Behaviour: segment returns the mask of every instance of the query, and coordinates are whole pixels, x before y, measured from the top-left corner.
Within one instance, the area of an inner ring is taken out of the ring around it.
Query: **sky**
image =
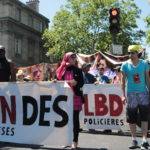
[[[150,8],[150,0],[142,0],[142,3],[141,0],[135,0],[137,5],[137,7],[138,5],[141,10],[141,20],[138,20],[138,22],[139,28],[144,29],[145,29],[145,26],[144,21],[140,21],[143,20],[146,16],[150,15],[150,10],[149,12]]]
[[[63,6],[65,4],[66,0],[39,0],[40,2],[39,6],[41,7],[39,7],[40,11],[39,9],[40,14],[45,15],[43,16],[47,17],[51,22],[54,16],[55,16],[56,12],[60,10],[61,6]],[[20,0],[21,2],[25,3],[30,0]]]
[[[67,0],[39,0],[40,2],[40,8],[39,12],[43,15],[47,17],[50,21],[50,26],[52,23],[53,17],[54,17],[57,11],[59,11],[62,6],[65,5],[66,1]],[[135,1],[137,5],[141,10],[141,18],[143,19],[137,20],[137,21],[139,28],[139,29],[146,30],[146,27],[144,21],[142,21],[146,16],[150,15],[150,0],[135,0]],[[147,53],[148,51],[150,55],[150,46],[146,46],[148,45],[145,43],[143,43],[143,47],[147,49]],[[24,3],[25,3],[30,0],[19,0]]]
[[[146,30],[146,26],[144,25],[146,25],[143,20],[145,17],[149,15],[150,17],[150,0],[135,0],[137,5],[141,10],[141,19],[137,21],[139,28],[140,29]],[[142,46],[147,49],[146,50],[148,53],[150,59],[150,46],[145,43],[147,42],[143,43],[144,44]]]

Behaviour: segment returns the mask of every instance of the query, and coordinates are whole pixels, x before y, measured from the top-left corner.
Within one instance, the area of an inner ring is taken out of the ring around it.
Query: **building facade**
[[[0,45],[1,45],[5,46],[6,50],[6,57],[16,63],[17,66],[24,66],[45,62],[46,56],[44,50],[43,52],[41,37],[42,33],[48,26],[49,20],[38,12],[39,8],[39,0],[30,0],[25,4],[24,4],[18,0],[0,0]]]

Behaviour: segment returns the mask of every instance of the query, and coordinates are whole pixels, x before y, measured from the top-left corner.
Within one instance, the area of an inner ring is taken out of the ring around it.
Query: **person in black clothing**
[[[14,66],[15,65],[11,62],[8,62],[8,61],[5,56],[5,47],[1,45],[0,46],[0,82],[3,82],[16,81],[16,72]]]
[[[93,75],[89,73],[88,73],[90,69],[91,65],[90,63],[84,63],[82,66],[83,75],[84,79],[84,83],[87,84],[91,84],[96,82],[97,81],[95,77],[93,76],[95,75]]]
[[[64,56],[60,66],[59,67],[56,71],[56,75],[58,80],[63,80],[67,81],[67,82],[73,91],[74,95],[73,96],[73,141],[72,148],[76,149],[78,145],[79,128],[80,128],[79,118],[79,114],[82,108],[83,99],[83,95],[82,88],[84,84],[83,76],[82,71],[82,70],[78,68],[77,63],[77,61],[76,54],[72,52],[69,52],[64,55]]]
[[[89,63],[84,63],[82,66],[82,71],[84,80],[84,84],[92,84],[97,82],[97,80],[94,75],[90,74],[89,71],[91,67],[91,64]],[[90,132],[94,132],[96,130],[92,129],[89,129]],[[81,131],[84,129],[80,128],[80,132]]]

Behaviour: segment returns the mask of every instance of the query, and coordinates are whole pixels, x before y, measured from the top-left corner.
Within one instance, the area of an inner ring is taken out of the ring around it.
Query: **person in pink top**
[[[82,70],[78,68],[77,63],[77,61],[76,54],[72,52],[69,52],[65,54],[62,61],[60,65],[56,71],[56,76],[58,80],[66,80],[68,84],[69,84],[72,89],[74,94],[73,101],[73,136],[74,134],[72,148],[76,149],[78,145],[79,130],[80,126],[79,121],[79,114],[82,108],[83,100],[83,95],[82,88],[84,84],[83,73],[82,75]]]

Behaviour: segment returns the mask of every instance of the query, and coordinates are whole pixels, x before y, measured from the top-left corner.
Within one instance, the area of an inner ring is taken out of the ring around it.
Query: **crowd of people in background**
[[[126,101],[127,105],[127,111],[126,109],[127,117],[127,121],[129,125],[131,132],[132,142],[130,147],[129,145],[129,149],[133,149],[138,148],[138,143],[136,139],[136,125],[138,114],[141,116],[142,141],[141,145],[141,149],[149,149],[149,144],[147,140],[148,127],[149,101],[149,92],[148,94],[150,83],[150,75],[149,77],[150,67],[148,66],[148,62],[139,58],[139,52],[141,47],[137,45],[133,45],[128,47],[128,51],[130,58],[129,60],[122,64],[122,66],[118,66],[115,68],[110,68],[108,65],[106,60],[98,55],[97,56],[93,64],[93,65],[88,63],[84,63],[80,69],[79,69],[76,56],[74,53],[70,52],[66,53],[60,66],[56,71],[58,80],[66,80],[72,89],[74,93],[74,99],[73,97],[74,106],[73,121],[74,131],[73,129],[74,136],[72,148],[77,148],[78,144],[79,128],[80,127],[79,122],[79,113],[82,108],[82,94],[81,87],[85,84],[118,84],[122,83],[123,96],[122,97],[123,102]],[[80,109],[75,110],[76,104],[80,104]],[[80,72],[80,75],[77,75],[77,72]],[[124,90],[127,85],[127,91]],[[127,99],[126,97],[126,93],[127,92]],[[76,92],[76,90],[81,92]],[[82,75],[81,73],[82,69]]]
[[[31,68],[31,72],[29,73],[26,72],[22,69],[18,69],[17,74],[16,72],[16,77],[17,81],[20,81],[18,82],[23,81],[43,81],[44,75],[43,75],[41,66],[38,64],[36,65],[35,65]]]
[[[138,109],[141,114],[142,118],[142,132],[143,138],[142,147],[147,149],[149,145],[147,141],[147,128],[148,118],[147,113],[148,115],[149,97],[147,88],[150,84],[149,76],[150,68],[145,60],[139,59],[139,51],[140,47],[136,45],[131,45],[133,46],[129,46],[128,51],[130,56],[129,60],[122,64],[122,66],[117,66],[113,68],[109,65],[106,59],[99,55],[97,55],[93,64],[89,63],[84,63],[79,67],[76,54],[72,52],[67,52],[64,56],[60,64],[56,70],[55,75],[56,80],[65,80],[71,88],[74,94],[73,97],[73,139],[72,148],[77,148],[78,144],[78,140],[80,128],[79,114],[82,109],[82,105],[84,102],[84,100],[82,88],[84,84],[122,84],[123,94],[124,100],[128,101],[127,102],[127,121],[129,124],[131,130],[132,142],[131,149],[136,148],[138,145],[135,134],[136,130],[136,119]],[[2,46],[0,46],[0,82],[7,81],[5,82],[14,81],[22,82],[25,81],[43,81],[43,75],[41,70],[40,65],[36,65],[31,69],[32,77],[24,72],[24,71],[20,69],[16,72],[13,63],[8,61],[5,56],[5,48]],[[127,98],[125,92],[125,81],[127,85]],[[54,80],[54,75],[52,79],[46,78],[46,80]]]

